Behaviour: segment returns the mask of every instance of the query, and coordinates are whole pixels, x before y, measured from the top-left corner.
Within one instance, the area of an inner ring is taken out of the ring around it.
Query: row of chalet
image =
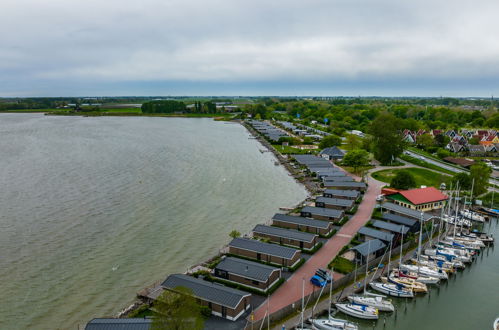
[[[304,137],[311,138],[315,140],[319,140],[321,139],[326,135],[315,133],[317,132],[312,131],[312,128],[306,129],[307,128],[302,126],[304,125],[299,125],[300,127],[295,126],[294,124],[286,121],[279,121],[278,124],[282,126],[285,129],[291,132],[296,135],[298,135]]]
[[[271,141],[276,142],[282,137],[290,137],[290,135],[285,131],[272,125],[267,122],[258,120],[249,120],[248,123],[257,131]]]
[[[376,258],[384,254],[385,249],[392,244],[392,246],[396,246],[400,244],[403,237],[410,233],[416,234],[420,229],[421,212],[395,204],[387,202],[381,205],[382,214],[381,219],[371,219],[372,227],[362,227],[358,232],[362,243],[352,248],[355,253],[355,260],[361,264],[365,263],[369,254],[369,259]],[[427,221],[431,216],[427,214],[423,213],[423,221]]]

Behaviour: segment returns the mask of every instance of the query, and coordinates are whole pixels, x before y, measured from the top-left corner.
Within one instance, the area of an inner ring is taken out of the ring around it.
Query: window
[[[255,285],[259,285],[260,282],[255,280],[252,280],[252,284]]]

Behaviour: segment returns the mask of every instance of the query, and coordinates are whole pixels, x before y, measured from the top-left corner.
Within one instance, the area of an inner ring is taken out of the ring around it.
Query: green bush
[[[355,266],[356,265],[352,262],[342,257],[338,256],[337,256],[328,264],[328,268],[342,274],[346,274],[350,273],[354,270]]]
[[[346,211],[345,213],[348,214],[352,215],[356,213],[358,209],[358,205],[356,205],[351,209]]]
[[[201,315],[206,319],[210,318],[211,316],[211,312],[212,312],[210,308],[207,306],[200,306],[201,311]]]
[[[150,306],[146,304],[143,304],[138,308],[131,312],[127,317],[130,318],[140,318],[148,316],[152,316],[153,312],[150,310]]]
[[[343,226],[347,221],[348,223],[349,218],[348,216],[344,216],[340,222],[338,224],[339,226]]]

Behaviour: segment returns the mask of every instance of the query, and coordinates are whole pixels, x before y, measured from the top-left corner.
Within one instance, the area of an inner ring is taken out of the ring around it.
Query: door
[[[227,308],[224,306],[222,306],[222,317],[225,318],[226,318],[227,314]]]
[[[303,241],[300,241],[300,249],[303,249],[304,245],[303,246]]]
[[[257,253],[257,260],[261,260],[261,254],[259,253]]]

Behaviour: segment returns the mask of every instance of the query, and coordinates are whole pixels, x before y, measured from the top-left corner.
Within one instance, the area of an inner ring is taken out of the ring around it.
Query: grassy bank
[[[404,169],[393,169],[383,170],[372,173],[372,177],[377,180],[388,183],[390,183],[393,177],[400,171],[404,171],[408,172],[413,175],[416,182],[416,186],[419,187],[422,185],[435,187],[439,188],[441,183],[446,183],[449,187],[451,177],[446,175],[434,172],[426,169],[418,168],[406,168]]]

